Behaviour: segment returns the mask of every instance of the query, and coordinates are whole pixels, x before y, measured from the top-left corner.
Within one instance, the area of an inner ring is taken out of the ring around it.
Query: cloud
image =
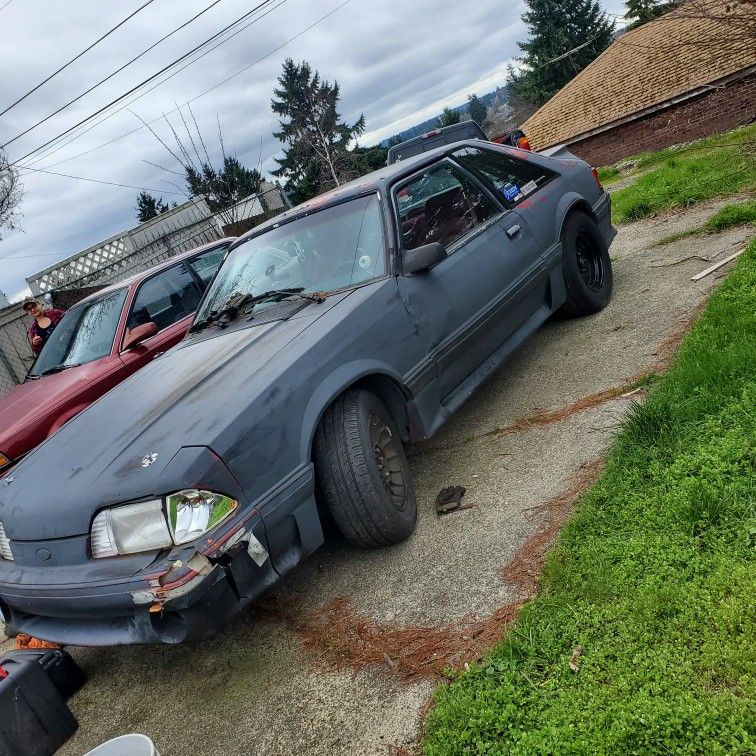
[[[479,0],[475,3],[440,3],[436,0],[353,0],[292,42],[286,42],[338,6],[343,0],[281,0],[273,11],[199,61],[133,103],[131,109],[147,120],[154,120],[280,47],[286,45],[191,105],[212,157],[218,156],[217,119],[221,122],[226,149],[247,164],[261,164],[269,172],[281,147],[272,135],[278,124],[269,107],[283,59],[307,60],[327,79],[341,85],[340,113],[350,123],[364,113],[369,131],[360,142],[367,145],[438,113],[444,105],[464,102],[467,92],[485,93],[504,81],[506,62],[519,53],[515,42],[525,37],[522,1]],[[134,208],[137,191],[24,171],[23,232],[8,233],[0,244],[0,288],[11,294],[25,287],[24,277],[137,223]],[[33,3],[11,3],[0,15],[4,33],[0,93],[0,111],[134,10],[144,0],[122,0],[118,3],[93,3],[88,0],[39,0]],[[209,4],[211,0],[185,0],[180,3],[153,2],[102,43],[0,119],[1,144],[74,97]],[[100,147],[142,124],[125,109],[34,165],[55,171],[161,190],[165,199],[180,200],[171,184],[176,177],[149,164],[178,167],[146,128]],[[26,154],[112,100],[246,12],[252,4],[238,0],[225,0],[96,90],[8,147],[10,160]],[[153,126],[166,141],[173,138],[165,122],[158,120]],[[609,10],[622,13],[622,0],[608,0]],[[175,113],[169,117],[178,131],[184,128]]]

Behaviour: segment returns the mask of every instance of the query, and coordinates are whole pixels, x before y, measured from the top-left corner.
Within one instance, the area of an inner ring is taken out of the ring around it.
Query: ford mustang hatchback
[[[0,609],[10,630],[69,644],[175,643],[208,637],[323,543],[322,519],[328,513],[350,542],[365,548],[388,546],[412,535],[416,520],[416,502],[403,445],[428,438],[537,327],[558,310],[572,315],[594,313],[609,302],[612,290],[610,201],[588,165],[575,158],[555,159],[471,139],[403,160],[274,218],[237,240],[207,291],[185,340],[96,402],[20,462],[0,484]]]

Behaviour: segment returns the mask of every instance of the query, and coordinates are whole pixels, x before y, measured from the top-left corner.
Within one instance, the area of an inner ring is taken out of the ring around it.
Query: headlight
[[[177,545],[195,540],[224,520],[235,508],[238,502],[228,497],[208,491],[191,489],[187,489],[168,496],[167,501],[168,520],[173,541]]]
[[[0,470],[10,465],[11,461],[7,456],[1,453],[0,454]]]
[[[94,519],[91,531],[91,549],[94,559],[162,549],[193,541],[212,529],[230,515],[237,505],[235,500],[220,494],[203,490],[187,489],[168,495],[164,500],[154,500],[115,507],[101,511]]]
[[[10,541],[5,532],[2,523],[0,523],[0,558],[7,560],[14,560],[10,545]]]

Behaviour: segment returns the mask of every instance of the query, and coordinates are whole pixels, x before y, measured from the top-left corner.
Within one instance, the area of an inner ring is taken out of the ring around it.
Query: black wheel
[[[564,280],[566,291],[566,301],[559,313],[568,316],[575,316],[595,313],[607,305],[612,295],[613,281],[612,268],[606,243],[594,220],[583,212],[574,212],[568,218],[562,234]]]
[[[314,450],[315,465],[321,495],[340,531],[352,544],[366,548],[376,548],[397,543],[409,537],[415,528],[417,513],[416,501],[406,457],[400,437],[387,410],[374,394],[363,389],[349,390],[336,400],[324,414],[316,434]]]

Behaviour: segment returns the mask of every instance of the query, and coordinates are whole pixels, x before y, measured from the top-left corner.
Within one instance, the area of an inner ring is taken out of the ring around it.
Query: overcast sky
[[[270,109],[270,101],[284,58],[305,59],[327,79],[341,84],[341,115],[351,123],[364,112],[368,128],[360,143],[369,145],[440,112],[443,106],[461,104],[469,91],[483,94],[504,83],[507,62],[519,52],[515,42],[524,39],[523,2],[495,0],[449,3],[438,0],[370,0],[341,0],[279,0],[258,12],[267,14],[220,47],[128,106],[145,121],[158,118],[247,67],[245,71],[190,105],[214,160],[218,152],[216,117],[220,120],[227,152],[234,153],[247,165],[256,165],[261,154],[264,173],[273,168],[281,145],[271,136],[278,123]],[[0,246],[0,289],[13,298],[25,288],[24,278],[92,244],[136,225],[135,203],[138,191],[23,170],[22,232],[4,233]],[[0,12],[0,112],[147,1],[98,2],[93,0],[12,0]],[[210,4],[213,0],[154,0],[108,38],[0,118],[0,145],[6,142],[75,97]],[[28,159],[35,168],[148,188],[171,202],[185,199],[170,183],[178,178],[149,164],[158,163],[176,171],[178,166],[145,128],[105,146],[101,145],[142,126],[136,115],[123,109],[53,153]],[[221,0],[210,10],[84,98],[6,147],[8,158],[14,162],[104,106],[255,7],[262,0]],[[609,13],[622,14],[623,0],[602,0]],[[164,120],[153,125],[167,141],[172,137]],[[180,128],[178,114],[168,116]]]

